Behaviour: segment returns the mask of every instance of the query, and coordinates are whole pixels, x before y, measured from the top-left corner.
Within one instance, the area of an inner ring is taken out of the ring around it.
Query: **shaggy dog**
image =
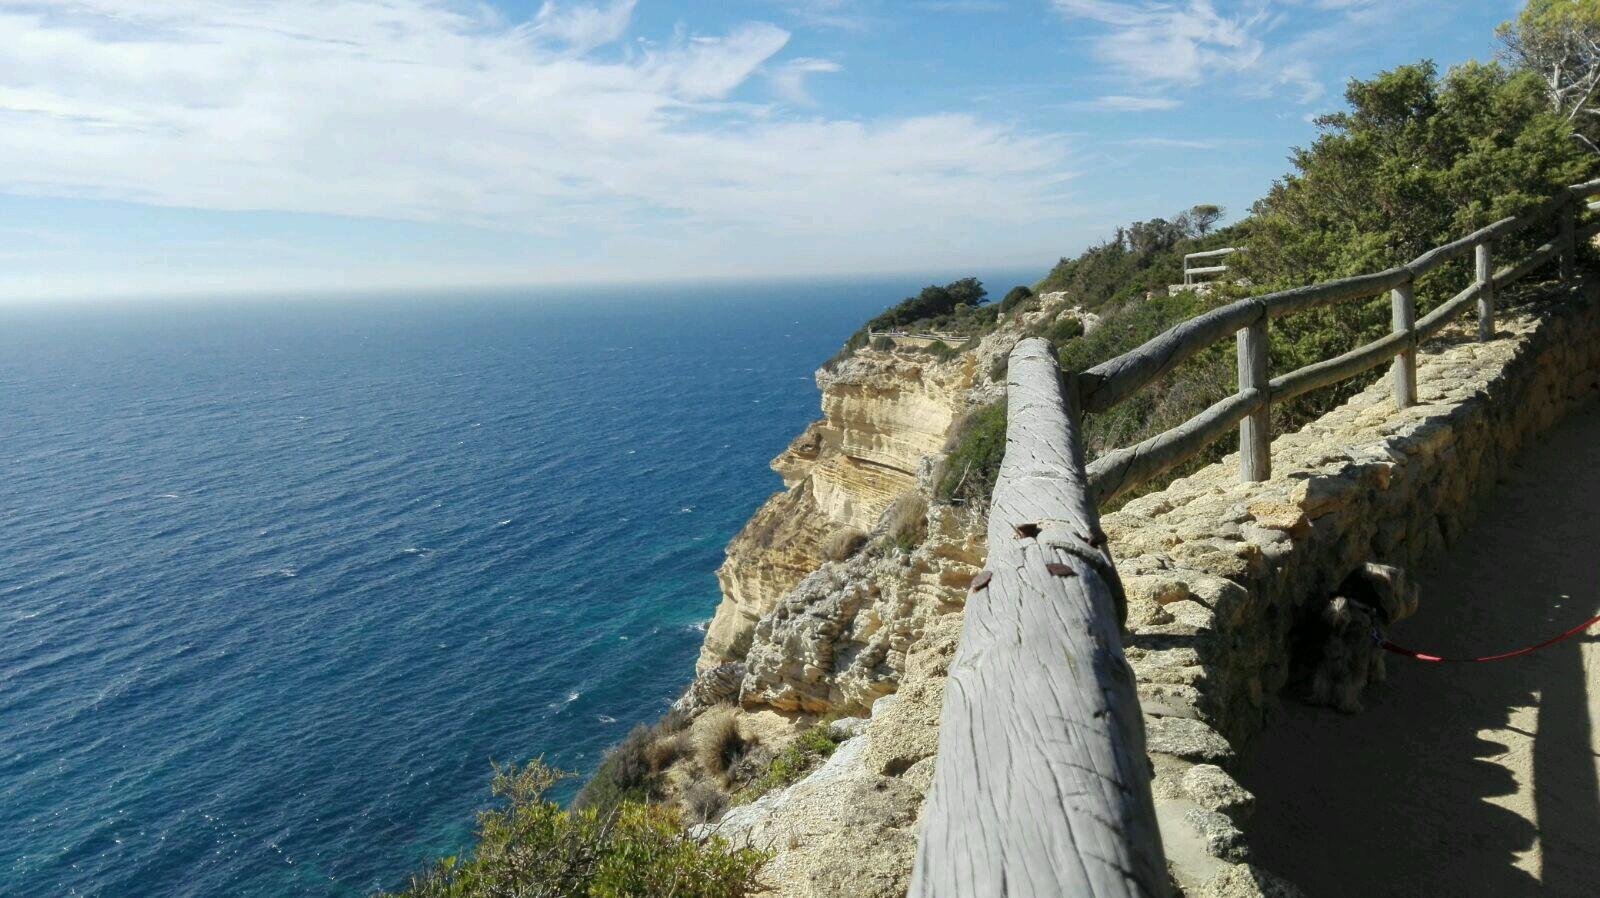
[[[1310,704],[1334,707],[1343,712],[1354,713],[1363,710],[1361,698],[1368,685],[1386,679],[1384,653],[1373,636],[1382,636],[1389,624],[1409,616],[1417,610],[1418,598],[1415,586],[1408,583],[1402,568],[1368,562],[1347,576],[1334,595],[1315,607],[1298,629],[1294,657],[1294,679],[1301,697]]]

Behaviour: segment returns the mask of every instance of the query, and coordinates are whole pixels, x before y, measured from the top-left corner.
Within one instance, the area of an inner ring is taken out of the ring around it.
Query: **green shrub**
[[[936,491],[936,497],[943,501],[959,501],[986,509],[1005,449],[1006,408],[1003,400],[970,412],[956,427]]]
[[[643,802],[658,798],[660,789],[659,770],[652,765],[649,750],[653,738],[651,729],[642,724],[634,727],[625,738],[606,753],[599,767],[574,800],[574,806],[595,808],[605,812],[626,801]]]
[[[924,288],[918,295],[904,300],[869,321],[866,328],[873,330],[889,330],[918,327],[935,322],[945,317],[955,315],[964,307],[969,309],[984,304],[987,294],[979,279],[968,277],[943,286],[933,285]]]
[[[945,361],[958,355],[959,351],[941,340],[936,340],[926,346],[922,347],[920,351],[941,361]]]
[[[872,349],[880,351],[888,351],[895,349],[895,342],[892,337],[884,336],[880,336],[873,339],[870,345]]]
[[[1528,76],[1478,64],[1463,65],[1441,79],[1431,64],[1421,62],[1348,85],[1348,111],[1320,118],[1318,140],[1293,154],[1294,170],[1252,207],[1253,218],[1200,239],[1186,238],[1165,223],[1140,223],[1056,268],[1045,282],[1051,289],[1072,289],[1085,305],[1100,307],[1101,323],[1093,332],[1058,344],[1063,370],[1080,371],[1131,349],[1188,318],[1235,298],[1391,267],[1497,218],[1521,211],[1594,171],[1595,159],[1578,150],[1567,127],[1550,115],[1539,85]],[[1083,433],[1088,460],[1177,426],[1237,389],[1233,341],[1221,341],[1110,410],[1087,417]],[[1389,332],[1389,299],[1383,297],[1303,312],[1271,322],[1270,369],[1276,375],[1337,355]],[[1251,286],[1224,283],[1207,293],[1164,290],[1177,279],[1183,253],[1225,244],[1245,246],[1227,264]],[[1376,369],[1339,385],[1272,406],[1274,432],[1294,431],[1382,375]],[[1466,260],[1445,265],[1416,285],[1420,315],[1470,281]],[[1188,462],[1118,501],[1161,486],[1236,449],[1236,438],[1230,435]],[[1508,257],[1526,246],[1496,246]]]
[[[1041,335],[1060,350],[1068,341],[1083,335],[1085,329],[1081,320],[1073,314],[1063,312]]]
[[[1009,290],[999,305],[999,312],[1003,314],[1009,313],[1028,300],[1033,298],[1035,294],[1031,288],[1019,285]]]
[[[1433,63],[1424,62],[1383,72],[1367,81],[1351,80],[1346,91],[1347,110],[1318,118],[1319,137],[1291,157],[1295,170],[1278,181],[1255,206],[1251,241],[1236,267],[1264,291],[1386,269],[1501,217],[1517,214],[1549,198],[1559,187],[1586,179],[1596,168],[1596,157],[1574,142],[1570,125],[1551,113],[1543,86],[1534,74],[1470,62],[1440,77]],[[1388,299],[1376,299],[1313,310],[1274,321],[1269,342],[1271,371],[1281,373],[1338,355],[1390,331]],[[1444,265],[1414,285],[1419,317],[1471,281],[1471,257]],[[1377,371],[1273,410],[1285,426],[1320,414],[1380,376]],[[1494,249],[1502,261],[1521,254],[1545,236],[1498,241]]]
[[[574,808],[592,808],[605,812],[627,801],[645,802],[658,800],[661,796],[661,773],[684,753],[685,747],[681,732],[688,725],[688,717],[672,710],[652,726],[636,725],[622,741],[608,750],[599,767],[573,800]]]
[[[1091,247],[1075,258],[1063,258],[1034,289],[1038,293],[1066,291],[1075,303],[1090,310],[1143,297],[1146,293],[1164,292],[1169,284],[1181,283],[1184,254],[1234,245],[1245,239],[1249,228],[1248,222],[1201,234],[1202,225],[1208,229],[1213,219],[1196,214],[1204,207],[1197,207],[1170,220],[1158,218],[1121,227],[1111,239]]]
[[[986,303],[987,291],[976,278],[968,277],[941,286],[931,285],[871,319],[853,334],[840,349],[821,366],[830,371],[861,348],[869,344],[869,331],[945,332],[978,337],[993,330],[999,313],[998,305]],[[872,339],[873,348],[894,348]],[[956,351],[946,347],[942,359]]]
[[[550,788],[564,776],[536,760],[516,771],[496,767],[492,791],[505,805],[479,813],[476,844],[470,858],[444,857],[429,871],[413,877],[408,887],[390,898],[498,898],[512,895],[533,898],[620,898],[638,896],[669,898],[742,898],[758,889],[757,873],[768,855],[748,847],[737,847],[714,835],[702,842],[690,836],[679,819],[668,809],[629,802],[603,813],[593,809],[565,811],[545,797]]]
[[[763,773],[753,782],[734,797],[735,804],[747,803],[773,790],[783,788],[797,781],[832,755],[839,743],[832,739],[827,723],[820,723],[803,731],[795,741],[772,759]]]

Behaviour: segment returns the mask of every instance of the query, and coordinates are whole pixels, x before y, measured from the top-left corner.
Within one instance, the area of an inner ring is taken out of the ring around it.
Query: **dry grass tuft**
[[[922,543],[926,536],[928,504],[925,497],[919,492],[913,491],[900,495],[885,513],[887,523],[886,534],[890,543],[903,550],[910,551]]]
[[[847,528],[831,535],[825,542],[822,549],[823,556],[826,560],[836,562],[845,560],[857,554],[867,542],[867,534],[856,528]]]
[[[706,712],[697,720],[692,732],[695,757],[705,771],[719,775],[727,772],[747,750],[748,745],[739,728],[737,710],[731,707],[717,707]]]

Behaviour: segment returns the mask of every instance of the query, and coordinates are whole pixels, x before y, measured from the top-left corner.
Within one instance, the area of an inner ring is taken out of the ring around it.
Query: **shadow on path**
[[[1258,795],[1258,813],[1248,828],[1256,862],[1298,883],[1316,898],[1352,896],[1600,896],[1600,630],[1599,626],[1532,655],[1487,664],[1428,664],[1391,655],[1388,682],[1370,692],[1366,712],[1352,716],[1286,702],[1282,716],[1271,721],[1241,779]],[[1389,634],[1399,644],[1448,657],[1492,654],[1542,641],[1600,610],[1600,405],[1574,413],[1515,464],[1458,543],[1421,578],[1421,611]]]

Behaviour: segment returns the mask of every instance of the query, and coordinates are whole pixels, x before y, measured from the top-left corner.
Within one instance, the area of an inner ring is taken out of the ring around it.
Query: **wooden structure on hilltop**
[[[1226,264],[1220,262],[1214,265],[1194,266],[1193,262],[1220,259],[1238,252],[1238,248],[1226,247],[1217,249],[1186,254],[1183,258],[1183,285],[1190,286],[1204,282],[1201,278],[1214,275],[1220,277],[1230,269]]]
[[[971,586],[960,644],[947,680],[933,787],[923,814],[910,898],[1108,898],[1166,896],[1169,882],[1150,790],[1142,720],[1132,672],[1123,657],[1120,635],[1126,609],[1121,589],[1096,506],[1174,467],[1239,425],[1241,478],[1251,482],[1270,478],[1270,405],[1354,376],[1391,360],[1395,399],[1400,408],[1416,403],[1416,349],[1468,307],[1477,307],[1479,340],[1493,338],[1496,292],[1558,258],[1562,278],[1571,279],[1578,242],[1600,234],[1600,223],[1577,227],[1576,218],[1600,187],[1600,179],[1565,189],[1526,215],[1502,220],[1386,271],[1239,300],[1181,323],[1131,351],[1077,374],[1061,374],[1051,345],[1038,338],[1019,342],[1009,360],[1007,448],[989,512],[987,566]],[[1080,415],[1110,408],[1230,334],[1237,340],[1239,391],[1175,428],[1084,464]],[[1268,321],[1306,309],[1369,298],[1386,292],[1392,303],[1392,332],[1382,339],[1298,370],[1271,378],[1267,362]],[[1474,282],[1418,321],[1412,285],[1446,262],[1473,254]],[[1493,269],[1492,245],[1555,218],[1557,234],[1514,265]]]

